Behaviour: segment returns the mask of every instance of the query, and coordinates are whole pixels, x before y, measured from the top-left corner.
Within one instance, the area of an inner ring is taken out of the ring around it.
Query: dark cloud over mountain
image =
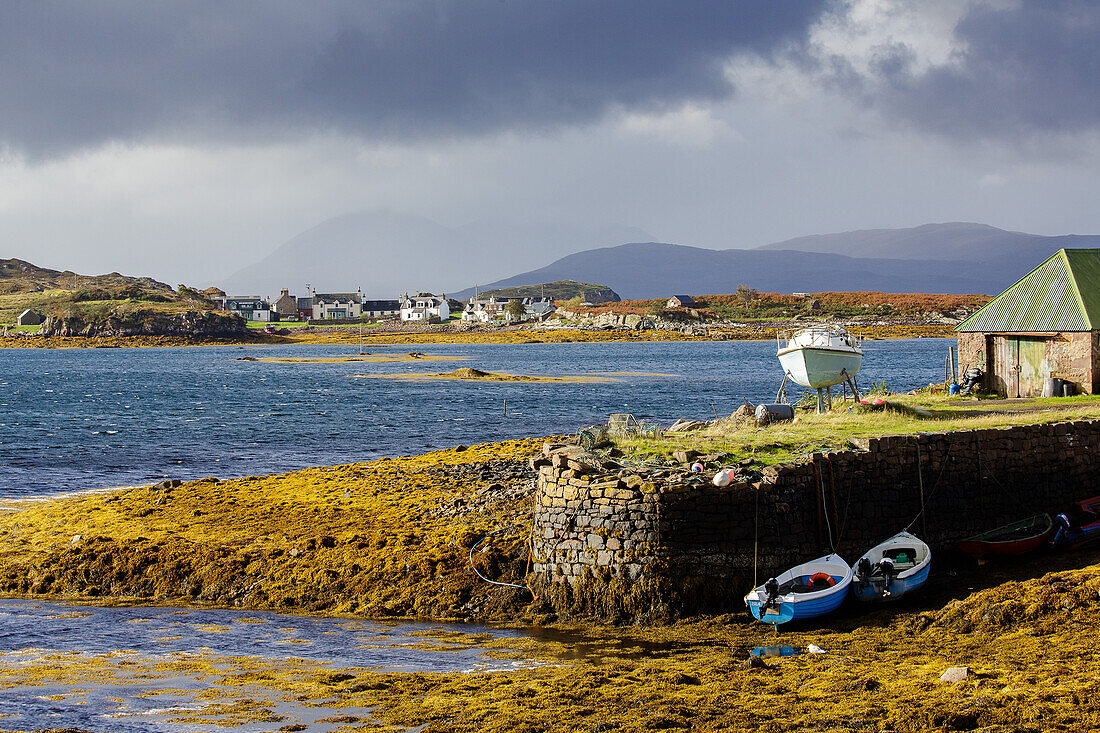
[[[594,120],[611,109],[659,109],[688,101],[721,99],[733,93],[722,65],[739,52],[764,56],[799,46],[822,11],[825,0],[696,1],[637,0],[630,2],[482,0],[405,0],[361,2],[251,3],[193,2],[6,3],[0,10],[0,144],[34,155],[58,153],[111,141],[222,139],[259,140],[312,131],[329,131],[373,138],[405,139],[476,134],[515,127],[536,128]]]
[[[892,118],[913,123],[918,128],[952,138],[1020,137],[1036,133],[1070,133],[1096,130],[1100,125],[1100,4],[1092,0],[1025,0],[1015,5],[997,8],[978,3],[965,14],[954,31],[960,48],[948,62],[915,72],[913,50],[899,44],[882,50],[875,70],[869,75],[856,74],[839,59],[834,59],[834,80],[844,89],[861,97],[869,105],[883,110]]]

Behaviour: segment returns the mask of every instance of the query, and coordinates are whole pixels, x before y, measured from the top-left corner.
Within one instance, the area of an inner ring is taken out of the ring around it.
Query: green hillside
[[[125,276],[118,273],[91,276],[39,267],[18,259],[0,259],[0,324],[14,324],[18,315],[28,307],[46,316],[79,321],[83,326],[111,321],[133,327],[144,323],[188,314],[193,317],[215,311],[215,305],[200,293],[183,286],[177,291],[168,285],[150,278]]]
[[[479,297],[523,298],[528,297],[536,298],[545,297],[557,300],[567,300],[578,297],[593,304],[616,302],[620,301],[620,297],[609,286],[589,283],[581,283],[571,280],[560,280],[554,282],[489,290],[479,293]]]

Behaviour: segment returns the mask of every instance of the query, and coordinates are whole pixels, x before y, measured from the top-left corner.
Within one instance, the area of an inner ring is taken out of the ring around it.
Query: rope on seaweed
[[[500,528],[489,533],[470,548],[469,555],[469,562],[470,566],[476,575],[484,581],[491,584],[522,589],[530,591],[530,588],[526,585],[493,580],[487,577],[481,573],[474,563],[473,555],[476,548],[481,544],[493,536],[502,532],[522,526],[518,524],[515,524]]]

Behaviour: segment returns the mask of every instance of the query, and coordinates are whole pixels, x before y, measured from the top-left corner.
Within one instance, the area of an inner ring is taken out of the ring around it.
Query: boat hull
[[[824,616],[838,609],[843,602],[846,594],[845,590],[832,593],[824,598],[801,601],[781,601],[778,605],[778,609],[763,609],[764,601],[756,600],[747,601],[747,605],[751,614],[755,619],[768,623],[778,625],[794,620],[801,620]]]
[[[758,620],[776,625],[791,621],[819,617],[835,611],[845,600],[851,580],[851,568],[838,556],[828,555],[792,568],[779,575],[776,579],[781,585],[807,579],[818,573],[826,573],[835,585],[827,588],[805,592],[786,592],[778,596],[773,603],[769,604],[765,586],[759,586],[745,596],[745,601],[751,615]]]
[[[1049,515],[1043,514],[997,528],[993,530],[960,541],[956,544],[961,551],[979,560],[992,556],[1016,556],[1032,552],[1044,545],[1055,531],[1055,527]],[[1015,531],[1032,533],[1023,536],[1007,538]]]
[[[902,531],[874,547],[862,556],[853,567],[853,581],[851,585],[853,594],[859,601],[891,601],[902,597],[918,589],[926,582],[930,570],[931,552],[927,544],[907,531]],[[857,569],[861,561],[866,560],[871,567],[887,558],[900,563],[902,555],[910,559],[904,564],[896,565],[897,571],[888,584],[886,578],[880,574],[873,574],[861,582]]]
[[[1090,546],[1100,541],[1100,496],[1076,502],[1075,508],[1070,512],[1074,515],[1059,514],[1055,522],[1055,529],[1050,541],[1053,548],[1061,550],[1071,550]]]
[[[861,587],[858,583],[852,583],[853,593],[859,601],[892,601],[920,588],[927,580],[930,569],[930,564],[913,575],[905,578],[895,578],[890,585],[890,595],[885,595],[885,583],[873,581],[869,584]]]
[[[810,388],[822,388],[838,384],[857,374],[862,364],[862,353],[852,350],[834,349],[815,347],[793,347],[780,351],[777,355],[783,368],[797,384]]]

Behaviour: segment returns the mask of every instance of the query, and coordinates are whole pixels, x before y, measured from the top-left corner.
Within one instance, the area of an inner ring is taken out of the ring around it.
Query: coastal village
[[[273,299],[256,296],[229,296],[219,288],[210,288],[202,292],[223,310],[240,316],[250,322],[266,323],[279,322],[348,322],[362,319],[379,320],[398,320],[404,322],[441,323],[449,320],[453,315],[465,322],[487,324],[537,320],[554,310],[554,300],[545,298],[472,297],[464,303],[447,298],[446,294],[435,295],[428,292],[406,293],[397,299],[366,299],[361,291],[340,293],[319,293],[311,289],[308,296],[297,296],[284,289]],[[507,307],[517,301],[523,308]]]

